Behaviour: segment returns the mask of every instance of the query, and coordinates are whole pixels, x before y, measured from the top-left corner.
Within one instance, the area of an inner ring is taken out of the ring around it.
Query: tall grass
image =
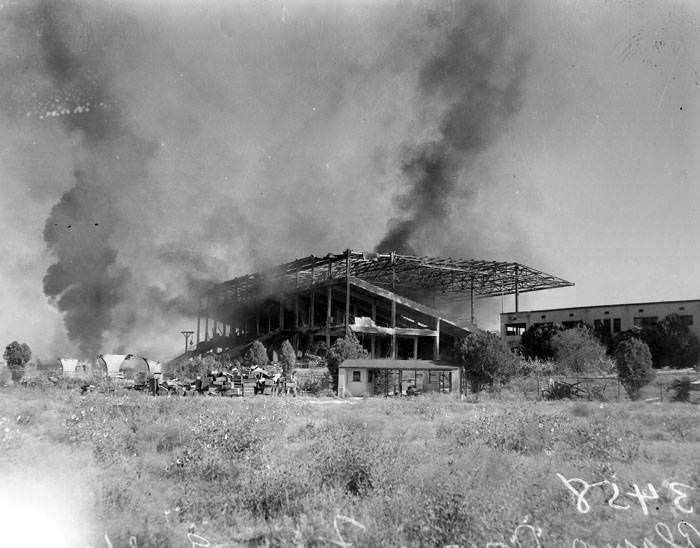
[[[697,456],[700,445],[700,428],[694,406],[510,401],[463,402],[443,396],[402,399],[371,399],[340,404],[302,398],[155,398],[139,393],[89,394],[80,397],[77,391],[45,387],[40,390],[5,388],[0,392],[0,478],[34,473],[50,486],[56,476],[75,487],[68,499],[81,509],[71,526],[79,530],[84,546],[105,546],[105,533],[114,547],[139,546],[190,547],[198,537],[222,546],[444,546],[450,544],[483,546],[488,542],[507,543],[519,524],[537,524],[550,546],[570,545],[574,536],[584,535],[592,546],[619,538],[639,539],[656,522],[636,511],[614,512],[596,490],[590,496],[598,503],[589,515],[580,515],[557,473],[590,481],[616,480],[623,490],[652,482],[659,490],[664,479],[700,486]],[[652,516],[657,522],[677,518],[667,495]]]

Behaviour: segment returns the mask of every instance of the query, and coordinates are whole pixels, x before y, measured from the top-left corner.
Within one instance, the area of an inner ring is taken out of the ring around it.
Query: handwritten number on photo
[[[648,508],[646,502],[648,500],[658,500],[659,496],[652,484],[648,483],[649,492],[648,493],[643,490],[644,489],[640,490],[637,484],[633,484],[633,492],[626,492],[627,495],[638,500],[641,507],[642,511],[645,516],[649,514]]]

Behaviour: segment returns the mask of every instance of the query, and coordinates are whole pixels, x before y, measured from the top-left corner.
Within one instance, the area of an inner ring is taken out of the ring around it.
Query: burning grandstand
[[[201,296],[196,331],[197,352],[242,349],[255,339],[273,347],[288,338],[298,352],[323,342],[327,346],[350,330],[358,337],[372,359],[395,360],[439,360],[446,349],[469,332],[469,326],[452,321],[437,301],[468,295],[472,322],[474,322],[474,300],[479,298],[514,294],[517,311],[519,293],[569,286],[569,282],[518,263],[414,256],[394,253],[367,253],[348,250],[338,254],[329,254],[323,257],[309,256],[267,270],[238,277],[215,286]]]

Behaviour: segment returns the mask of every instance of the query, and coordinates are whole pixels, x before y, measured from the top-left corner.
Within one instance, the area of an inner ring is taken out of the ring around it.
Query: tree
[[[284,340],[281,346],[280,353],[285,377],[289,375],[294,368],[296,363],[296,353],[294,349],[289,340]]]
[[[700,342],[696,336],[690,332],[688,325],[680,315],[671,314],[655,325],[645,327],[642,331],[642,338],[648,345],[652,355],[654,367],[659,368],[668,367],[677,369],[682,368],[695,367],[700,359]]]
[[[622,340],[616,347],[614,354],[618,372],[618,376],[620,380],[631,399],[637,399],[641,388],[653,380],[655,376],[655,372],[652,366],[652,358],[651,353],[647,344],[638,338],[631,338],[626,340]]]
[[[13,381],[17,382],[22,378],[25,364],[31,359],[31,348],[25,343],[21,343],[14,341],[7,345],[3,357],[11,372]]]
[[[553,336],[564,329],[560,324],[546,324],[544,325],[533,325],[526,329],[521,336],[520,345],[522,355],[527,358],[538,358],[544,360],[550,359],[554,357],[554,352],[551,342]]]
[[[648,346],[652,356],[653,368],[659,368],[668,367],[678,369],[696,367],[700,359],[700,341],[690,330],[687,324],[681,316],[672,314],[655,324],[641,328],[636,328],[620,333],[616,339],[616,343],[634,338],[644,341]]]
[[[464,377],[471,380],[475,390],[483,383],[505,382],[517,372],[519,358],[508,350],[502,340],[496,333],[480,330],[471,332],[457,345],[455,354],[461,364]]]
[[[333,386],[333,390],[337,392],[338,384],[338,374],[339,366],[347,359],[359,359],[368,358],[369,354],[359,341],[351,330],[347,330],[345,337],[337,339],[328,351],[326,357],[327,367],[331,376]]]
[[[268,357],[266,348],[259,340],[255,340],[247,350],[244,356],[244,362],[249,366],[263,366],[268,364]]]
[[[590,373],[599,373],[601,369],[606,369],[606,349],[600,342],[593,330],[585,326],[580,326],[558,332],[552,336],[551,343],[555,359],[563,373],[573,373],[579,375]]]

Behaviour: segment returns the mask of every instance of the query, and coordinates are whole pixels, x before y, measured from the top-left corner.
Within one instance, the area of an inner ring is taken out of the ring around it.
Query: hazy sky
[[[52,0],[44,2],[3,2],[0,6],[0,304],[0,344],[24,340],[42,357],[83,353],[130,351],[165,359],[180,350],[182,329],[193,328],[191,295],[202,282],[224,279],[294,257],[353,249],[370,250],[386,240],[421,254],[518,261],[577,283],[575,287],[522,295],[521,309],[700,297],[700,184],[700,129],[700,10],[695,2],[638,1],[424,2],[413,1],[113,2]],[[478,302],[480,325],[495,328],[502,300]]]

